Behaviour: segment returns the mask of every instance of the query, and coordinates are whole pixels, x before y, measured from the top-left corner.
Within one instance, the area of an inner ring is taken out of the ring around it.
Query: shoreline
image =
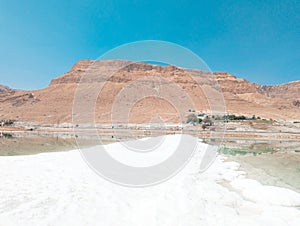
[[[300,140],[275,140],[259,139],[254,141],[251,139],[242,139],[230,138],[219,140],[215,138],[208,139],[198,138],[203,142],[210,144],[220,145],[220,149],[219,152],[233,161],[237,161],[240,165],[249,171],[249,176],[255,179],[257,179],[252,172],[254,167],[248,161],[261,162],[257,160],[272,158],[277,155],[283,156],[279,160],[286,158],[289,158],[289,156],[296,155],[296,159],[300,162]],[[16,137],[10,138],[4,138],[0,139],[0,156],[10,156],[35,155],[41,153],[63,152],[75,150],[79,150],[76,141],[75,133],[58,132],[51,131],[51,132],[30,131],[24,132],[17,132]],[[294,190],[300,191],[300,180],[296,178],[287,180],[288,177],[285,178],[280,175],[280,170],[273,170],[273,179],[268,178],[267,173],[262,168],[266,167],[261,163],[255,167],[261,169],[260,173],[260,174],[266,176],[258,179],[262,183],[266,185],[270,184],[273,185],[278,184]],[[86,143],[86,147],[92,147],[98,145],[117,142],[119,141],[108,136],[105,138],[100,141],[96,139],[97,137],[92,138],[88,137],[85,141],[86,136],[80,140]],[[281,181],[281,183],[277,183],[278,175]],[[269,161],[268,161],[268,165],[275,165]],[[284,172],[286,167],[281,167]],[[300,175],[300,165],[299,167],[299,177]],[[124,139],[120,141],[127,141]],[[299,183],[294,183],[298,181]]]
[[[57,225],[93,225],[97,222],[106,225],[135,225],[139,225],[143,222],[147,225],[176,225],[176,222],[185,225],[191,222],[198,225],[280,225],[284,223],[297,226],[300,215],[299,207],[300,203],[300,194],[284,188],[263,185],[247,176],[247,172],[243,171],[240,164],[226,157],[219,155],[209,169],[201,174],[197,173],[199,161],[197,153],[182,171],[168,181],[151,187],[137,189],[120,186],[107,181],[96,175],[86,164],[77,150],[63,152],[48,153],[26,156],[20,156],[0,157],[0,161],[3,171],[0,177],[5,190],[0,190],[0,221],[7,225],[18,225],[19,221],[25,222],[29,225],[42,225],[46,224]],[[223,183],[227,184],[231,188],[226,187]]]
[[[241,166],[251,170],[251,165],[248,161],[261,162],[260,159],[265,159],[269,165],[275,165],[267,159],[275,158],[278,155],[283,157],[273,160],[285,164],[281,160],[286,158],[289,162],[289,156],[294,156],[294,159],[300,162],[300,141],[296,140],[293,141],[289,140],[285,141],[279,140],[264,140],[262,139],[254,141],[250,139],[222,139],[222,143],[215,138],[209,139],[203,139],[199,138],[200,141],[210,144],[219,146],[219,154],[226,156],[233,161],[240,162]],[[18,133],[18,136],[11,138],[4,138],[0,139],[0,156],[16,156],[33,155],[41,153],[63,152],[75,150],[78,150],[78,148],[74,134],[49,132],[43,133],[29,131],[25,133]],[[91,147],[103,144],[108,144],[126,140],[127,139],[117,140],[108,136],[106,139],[99,140],[95,138],[82,138],[79,142],[86,144],[85,147]],[[300,192],[300,180],[294,180],[299,181],[299,185],[293,188]],[[264,164],[260,162],[260,165],[256,165],[257,168],[263,168]],[[288,183],[282,183],[283,186],[289,187]],[[260,182],[270,181],[270,179],[266,180],[262,179]],[[285,167],[282,166],[281,168],[284,172]],[[279,171],[273,169],[273,173]],[[300,173],[300,164],[299,166],[299,175]],[[265,174],[262,170],[261,174]],[[272,183],[275,184],[273,178]]]
[[[20,128],[0,128],[0,135],[4,133],[10,133],[18,135],[31,135],[62,135],[67,134],[74,137],[77,136],[93,135],[100,134],[104,136],[123,135],[123,136],[130,133],[133,133],[139,137],[139,138],[149,136],[153,133],[157,135],[185,134],[193,135],[205,139],[241,139],[245,140],[246,139],[284,141],[296,141],[300,140],[300,132],[290,131],[267,131],[263,130],[243,131],[236,131],[224,130],[214,131],[185,128],[181,129],[172,128],[168,129],[140,127],[136,128],[89,128],[80,129],[68,128],[58,128],[52,127],[46,128],[42,128],[31,130]]]
[[[300,157],[300,153],[295,153],[277,152],[277,153],[261,155],[260,158],[256,158],[253,156],[227,156],[228,160],[238,162],[241,170],[245,171],[246,175],[249,179],[253,179],[258,181],[262,184],[268,186],[277,186],[287,188],[300,193]]]

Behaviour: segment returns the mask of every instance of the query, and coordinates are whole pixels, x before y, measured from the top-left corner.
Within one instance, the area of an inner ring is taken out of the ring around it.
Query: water
[[[299,155],[297,142],[273,142],[241,140],[237,141],[227,140],[222,143],[221,153],[205,173],[199,174],[199,162],[196,154],[181,172],[170,180],[158,185],[141,189],[123,187],[105,180],[94,173],[85,162],[78,151],[65,151],[76,148],[76,136],[72,133],[21,133],[2,136],[0,140],[0,155],[0,163],[2,171],[0,175],[1,184],[0,191],[0,225],[131,225],[270,225],[299,225],[300,211],[295,208],[300,205],[300,194],[296,192],[299,187]],[[92,146],[99,143],[96,137],[86,137],[86,144]],[[264,184],[275,185],[292,189],[290,190],[277,187],[260,185],[256,180]],[[102,142],[114,142],[115,138],[107,136]],[[176,136],[173,136],[171,142],[176,143]],[[206,140],[214,144],[215,140]],[[236,161],[241,163],[241,169]],[[35,155],[42,152],[48,153]],[[246,172],[246,177],[241,170]]]
[[[273,141],[261,140],[257,141],[253,140],[233,140],[228,139],[223,141],[220,147],[220,153],[228,157],[228,160],[237,162],[241,164],[241,169],[247,173],[247,177],[258,180],[261,184],[284,187],[300,192],[300,142],[296,141]],[[77,149],[76,138],[75,133],[38,133],[29,132],[25,133],[9,133],[3,134],[0,138],[0,156],[27,155],[49,152],[57,152]],[[98,137],[84,137],[80,139],[86,141],[86,146],[92,146],[100,144]],[[104,144],[111,143],[117,140],[110,135],[103,138],[100,143]],[[208,140],[204,141],[211,144],[220,144],[220,141]]]

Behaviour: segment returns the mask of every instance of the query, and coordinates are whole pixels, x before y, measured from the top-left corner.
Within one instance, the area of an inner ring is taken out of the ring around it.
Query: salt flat
[[[201,225],[252,225],[299,225],[300,213],[300,194],[284,188],[262,185],[258,182],[245,177],[245,173],[239,170],[239,164],[235,162],[227,162],[224,156],[219,155],[209,169],[203,173],[199,173],[200,156],[206,144],[201,144],[196,154],[182,171],[170,180],[155,186],[143,188],[129,188],[114,184],[103,179],[90,169],[82,158],[78,150],[64,152],[48,153],[26,156],[6,156],[0,157],[0,225],[6,226],[15,225],[109,225],[152,225],[168,225],[172,226]],[[176,142],[177,136],[169,136],[167,140]],[[111,147],[119,147],[110,143]]]

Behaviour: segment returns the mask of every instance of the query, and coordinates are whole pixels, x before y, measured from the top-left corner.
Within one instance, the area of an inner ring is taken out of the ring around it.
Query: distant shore
[[[12,133],[21,136],[28,134],[52,134],[56,135],[67,134],[76,136],[92,134],[91,135],[98,133],[105,137],[112,137],[114,136],[125,139],[129,133],[131,138],[133,133],[138,138],[158,135],[179,134],[183,133],[192,135],[207,139],[238,139],[263,140],[286,141],[290,140],[295,141],[300,140],[300,129],[286,130],[283,129],[279,130],[269,129],[265,130],[259,129],[241,129],[237,127],[236,129],[228,128],[221,128],[218,130],[204,130],[196,126],[185,126],[187,127],[172,126],[160,128],[161,127],[146,127],[142,125],[137,125],[139,126],[112,128],[111,126],[107,126],[100,128],[87,127],[85,128],[73,128],[49,127],[42,126],[33,129],[29,129],[20,127],[0,127],[0,137],[2,133]]]

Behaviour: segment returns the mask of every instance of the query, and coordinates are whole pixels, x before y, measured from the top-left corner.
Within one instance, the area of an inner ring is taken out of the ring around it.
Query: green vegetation
[[[9,139],[13,138],[13,135],[9,133],[0,133],[0,138],[4,138]]]
[[[186,122],[194,125],[198,124],[202,125],[202,129],[204,130],[210,126],[214,125],[213,124],[213,122],[211,118],[210,117],[203,114],[198,114],[192,113],[187,116],[187,120]]]
[[[15,121],[13,120],[0,120],[0,126],[12,126],[13,125]]]
[[[185,122],[195,125],[199,124],[202,125],[202,129],[204,130],[214,125],[214,122],[219,121],[229,122],[230,121],[240,121],[249,122],[250,124],[254,123],[271,124],[275,121],[272,119],[261,119],[261,118],[254,115],[250,117],[248,117],[244,115],[236,115],[232,114],[226,115],[207,115],[204,113],[197,113],[193,110],[191,109],[190,108],[188,112],[192,112],[187,116],[187,121]]]
[[[247,118],[245,116],[241,115],[242,116],[237,116],[233,114],[229,115],[227,115],[223,116],[223,120],[246,120]]]
[[[275,151],[271,150],[261,150],[251,151],[245,150],[234,148],[228,148],[224,147],[219,150],[219,151],[221,154],[228,155],[236,156],[237,155],[243,155],[252,154],[253,156],[260,155],[266,153],[272,153]]]

